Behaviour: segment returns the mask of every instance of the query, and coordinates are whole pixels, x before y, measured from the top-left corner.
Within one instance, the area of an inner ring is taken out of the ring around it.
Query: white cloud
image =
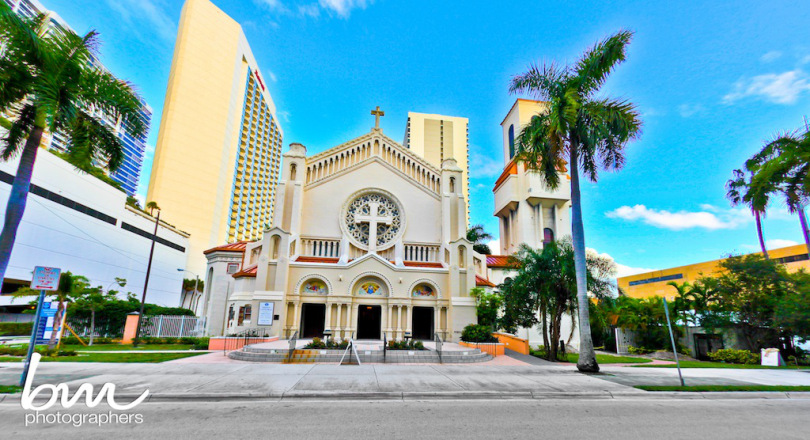
[[[772,51],[765,53],[760,59],[762,62],[767,63],[774,61],[778,59],[783,55],[780,51]]]
[[[810,90],[810,82],[806,73],[801,68],[777,74],[773,73],[760,75],[741,79],[735,83],[734,90],[723,97],[723,103],[731,104],[742,99],[750,97],[756,98],[779,104],[794,104],[801,95]]]
[[[177,26],[172,18],[164,11],[160,5],[162,3],[154,0],[106,0],[107,4],[120,15],[121,19],[134,34],[143,41],[154,43],[156,34],[164,43],[172,43],[175,39]]]
[[[678,108],[680,115],[685,118],[688,118],[697,114],[704,112],[705,108],[700,104],[681,104]]]
[[[295,6],[295,10],[290,9],[285,3],[280,0],[254,0],[256,3],[265,7],[271,11],[281,14],[287,14],[294,13],[302,17],[316,18],[320,16],[322,11],[331,16],[337,16],[341,18],[346,19],[350,17],[352,10],[359,9],[364,9],[368,6],[373,3],[373,0],[319,0],[316,2]]]
[[[654,271],[655,269],[637,267],[633,267],[621,264],[615,261],[615,259],[610,255],[606,253],[601,253],[594,249],[590,248],[586,248],[586,254],[594,254],[602,258],[608,259],[614,262],[616,267],[616,271],[615,278],[633,275]]]
[[[487,243],[492,253],[496,255],[499,255],[501,251],[500,243],[498,239],[494,240],[491,240],[491,241]]]
[[[617,218],[630,221],[636,221],[640,220],[647,224],[655,227],[673,230],[679,230],[695,228],[702,228],[711,230],[735,228],[751,220],[750,215],[743,209],[732,209],[723,211],[710,205],[701,205],[702,211],[684,211],[672,212],[665,210],[650,209],[643,205],[623,206],[605,214],[610,218]]]
[[[469,159],[470,173],[470,178],[497,177],[504,169],[500,155],[495,158],[491,155],[480,154],[474,146],[471,150]]]
[[[268,71],[268,74],[270,78],[273,82],[277,82],[277,78],[274,72],[270,71]]]
[[[766,249],[775,249],[792,246],[799,244],[798,242],[792,240],[780,239],[771,239],[766,241]]]

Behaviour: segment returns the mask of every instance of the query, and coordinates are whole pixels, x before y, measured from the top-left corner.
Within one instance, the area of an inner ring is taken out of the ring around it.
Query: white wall
[[[88,277],[93,285],[101,285],[106,289],[116,277],[125,278],[128,282],[122,292],[135,292],[139,297],[142,293],[151,240],[121,228],[123,221],[151,234],[154,230],[154,219],[126,207],[126,195],[96,178],[78,171],[71,165],[43,149],[39,150],[32,183],[115,218],[117,223],[113,225],[34,194],[29,194],[24,217],[19,229],[6,278],[29,281],[34,266],[52,266]],[[154,257],[147,296],[147,302],[173,307],[179,305],[183,275],[190,278],[194,275],[179,273],[176,269],[185,267],[186,253],[156,242]],[[187,249],[189,236],[163,224],[159,229],[158,236]],[[5,212],[11,185],[0,181],[0,208]],[[0,170],[13,176],[16,172],[18,159],[0,163]],[[0,305],[8,305],[11,299],[4,295],[0,300]],[[12,304],[25,303],[21,298]]]

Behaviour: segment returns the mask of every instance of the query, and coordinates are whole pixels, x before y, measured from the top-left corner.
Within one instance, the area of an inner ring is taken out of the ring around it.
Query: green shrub
[[[486,325],[470,324],[463,329],[461,339],[466,342],[477,342],[481,343],[488,342],[499,342],[491,333],[491,327]]]
[[[388,350],[425,350],[424,344],[420,341],[411,339],[407,340],[392,340],[388,342]]]
[[[636,347],[630,346],[629,345],[628,350],[630,354],[640,355],[652,353],[654,350],[649,349],[644,347]]]
[[[198,338],[190,338],[195,340],[192,342],[193,346],[192,348],[195,350],[208,350],[210,338],[206,337],[202,337]]]
[[[735,364],[756,364],[760,363],[760,355],[747,350],[725,349],[721,349],[712,353],[708,353],[708,357],[714,361]]]
[[[68,337],[63,337],[61,340],[63,345],[81,345],[83,341],[85,345],[89,343],[89,337],[83,337],[80,343],[79,339],[74,336],[70,336]],[[96,345],[115,344],[120,343],[120,340],[106,337],[95,337],[93,340],[93,344]]]
[[[33,327],[33,323],[31,322],[26,323],[8,322],[2,322],[0,325],[0,336],[21,336],[30,335],[32,331]]]

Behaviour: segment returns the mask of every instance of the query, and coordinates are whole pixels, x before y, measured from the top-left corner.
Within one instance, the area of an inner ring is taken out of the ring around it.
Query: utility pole
[[[143,290],[135,337],[133,341],[133,347],[139,346],[140,332],[143,318],[145,302],[150,275],[153,257],[159,224],[160,212],[160,208],[156,208],[158,211],[155,221],[154,233],[152,239],[151,246]]]

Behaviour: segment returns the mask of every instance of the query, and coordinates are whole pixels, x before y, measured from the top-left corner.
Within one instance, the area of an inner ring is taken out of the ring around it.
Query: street
[[[41,438],[46,435],[62,439],[155,438],[188,439],[229,438],[251,438],[405,439],[437,438],[452,439],[496,438],[501,439],[542,438],[647,439],[761,439],[765,438],[808,439],[807,416],[810,412],[810,400],[766,399],[716,400],[639,399],[620,400],[538,400],[410,401],[324,401],[242,402],[234,401],[212,402],[159,402],[145,403],[131,410],[144,415],[141,425],[108,425],[102,426],[38,425],[25,427],[25,411],[16,403],[0,403],[0,426],[5,438]],[[101,406],[90,410],[62,412],[108,412],[108,408]]]

